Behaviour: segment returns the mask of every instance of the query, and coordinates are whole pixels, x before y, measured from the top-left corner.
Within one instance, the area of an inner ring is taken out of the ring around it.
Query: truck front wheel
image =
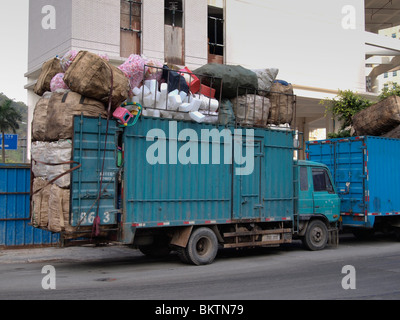
[[[200,265],[211,264],[214,260],[217,254],[218,248],[218,241],[216,236],[214,232],[210,229],[205,227],[194,230],[189,239],[187,246],[184,250],[185,250],[184,256],[186,261],[196,265]]]
[[[313,251],[321,250],[325,248],[328,241],[328,230],[324,222],[320,220],[312,220],[308,225],[307,230],[302,240],[303,243],[306,248]]]

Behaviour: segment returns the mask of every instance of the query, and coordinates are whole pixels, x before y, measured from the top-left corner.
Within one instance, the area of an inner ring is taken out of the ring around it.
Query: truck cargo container
[[[69,222],[81,237],[85,227],[95,227],[96,221],[100,236],[106,234],[105,238],[138,247],[145,254],[162,255],[176,249],[183,261],[198,265],[212,263],[219,248],[238,248],[262,246],[276,246],[301,238],[307,248],[313,250],[323,249],[329,243],[337,243],[337,223],[339,216],[339,198],[331,181],[330,173],[326,166],[318,163],[294,160],[294,131],[259,128],[242,128],[147,117],[141,117],[135,125],[122,128],[112,119],[107,126],[107,119],[74,116],[73,161],[82,165],[71,174],[70,211]]]
[[[341,222],[343,229],[351,230],[358,236],[363,237],[371,234],[375,231],[394,231],[399,235],[400,221],[400,168],[399,164],[400,154],[400,140],[396,139],[368,136],[357,136],[348,138],[313,141],[307,143],[306,151],[307,159],[325,164],[330,170],[341,200]]]

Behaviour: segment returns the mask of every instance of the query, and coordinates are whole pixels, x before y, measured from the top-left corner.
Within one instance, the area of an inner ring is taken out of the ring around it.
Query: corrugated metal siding
[[[71,181],[71,226],[91,226],[97,212],[97,202],[100,186],[100,178],[102,170],[107,124],[107,120],[104,119],[75,116],[74,119],[74,129],[73,160],[81,164],[82,167],[72,172]],[[104,165],[102,189],[102,195],[100,201],[98,213],[101,221],[100,225],[111,225],[116,224],[115,191],[115,178],[118,171],[117,162],[117,127],[115,121],[110,121],[108,131],[106,153]]]
[[[220,164],[189,164],[185,165],[180,163],[170,164],[172,155],[176,156],[178,151],[187,141],[178,141],[176,150],[169,156],[171,142],[175,143],[174,132],[170,131],[170,124],[175,122],[177,134],[185,129],[192,129],[200,138],[202,129],[216,129],[213,125],[200,124],[162,119],[142,118],[136,125],[125,129],[124,138],[125,163],[124,176],[125,182],[124,191],[126,223],[138,223],[147,226],[170,225],[195,222],[200,223],[209,221],[223,223],[231,220],[248,218],[255,219],[290,219],[293,215],[293,141],[292,132],[254,129],[255,140],[259,142],[255,150],[255,161],[254,172],[249,176],[233,174],[238,165],[224,164],[223,156],[225,143],[219,143],[220,156]],[[155,142],[163,140],[145,141],[149,131],[156,128],[165,133],[168,164],[149,164],[146,158],[146,152]],[[201,143],[198,141],[198,162],[201,163]],[[209,146],[210,155],[212,146]],[[228,129],[233,133],[233,128]]]
[[[375,137],[366,137],[367,153],[367,159],[368,177],[367,181],[369,194],[367,194],[370,213],[379,213],[383,215],[394,214],[400,212],[400,140],[394,139]]]
[[[8,247],[17,246],[47,245],[59,243],[59,235],[53,234],[47,231],[36,229],[29,225],[30,221],[30,165],[0,164],[0,246]]]
[[[368,136],[366,137],[355,137],[343,139],[334,139],[307,143],[307,149],[308,159],[326,164],[332,172],[341,200],[341,210],[344,225],[373,227],[376,216],[383,216],[400,215],[400,168],[399,164],[400,154],[400,139],[394,139]],[[350,182],[350,189],[346,194],[346,182]],[[361,221],[360,217],[364,217]]]

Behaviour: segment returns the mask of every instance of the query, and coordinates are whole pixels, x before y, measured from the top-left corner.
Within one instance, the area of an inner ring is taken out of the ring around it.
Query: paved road
[[[317,252],[304,251],[299,242],[284,247],[236,251],[232,250],[224,250],[220,251],[215,262],[207,266],[193,266],[182,264],[177,256],[173,254],[166,259],[156,259],[143,256],[140,252],[119,246],[103,247],[86,247],[61,249],[9,250],[0,252],[0,299],[115,299],[222,300],[318,299],[400,299],[400,243],[389,237],[378,237],[372,241],[360,242],[349,236],[342,236],[340,247]],[[43,290],[42,279],[49,274],[40,273],[45,265],[53,265],[56,273],[55,281],[56,289]],[[346,265],[354,266],[356,282],[344,281],[348,284],[355,284],[356,289],[343,290],[342,279],[349,274],[342,273],[342,268]]]

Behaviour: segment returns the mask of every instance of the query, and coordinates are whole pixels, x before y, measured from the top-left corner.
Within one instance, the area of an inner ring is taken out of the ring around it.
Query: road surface
[[[236,251],[232,250],[221,250],[213,264],[205,266],[194,266],[182,264],[177,255],[173,254],[164,259],[157,259],[144,256],[139,251],[120,246],[40,249],[28,250],[5,250],[0,253],[0,300],[24,299],[69,299],[80,300],[84,299],[183,300],[233,300],[318,299],[322,300],[339,299],[400,299],[400,243],[390,237],[380,237],[367,241],[360,241],[350,236],[341,236],[339,247],[316,252],[305,251],[299,242],[278,248],[268,248]],[[53,266],[55,274],[42,267]],[[53,284],[55,288],[43,289]]]

